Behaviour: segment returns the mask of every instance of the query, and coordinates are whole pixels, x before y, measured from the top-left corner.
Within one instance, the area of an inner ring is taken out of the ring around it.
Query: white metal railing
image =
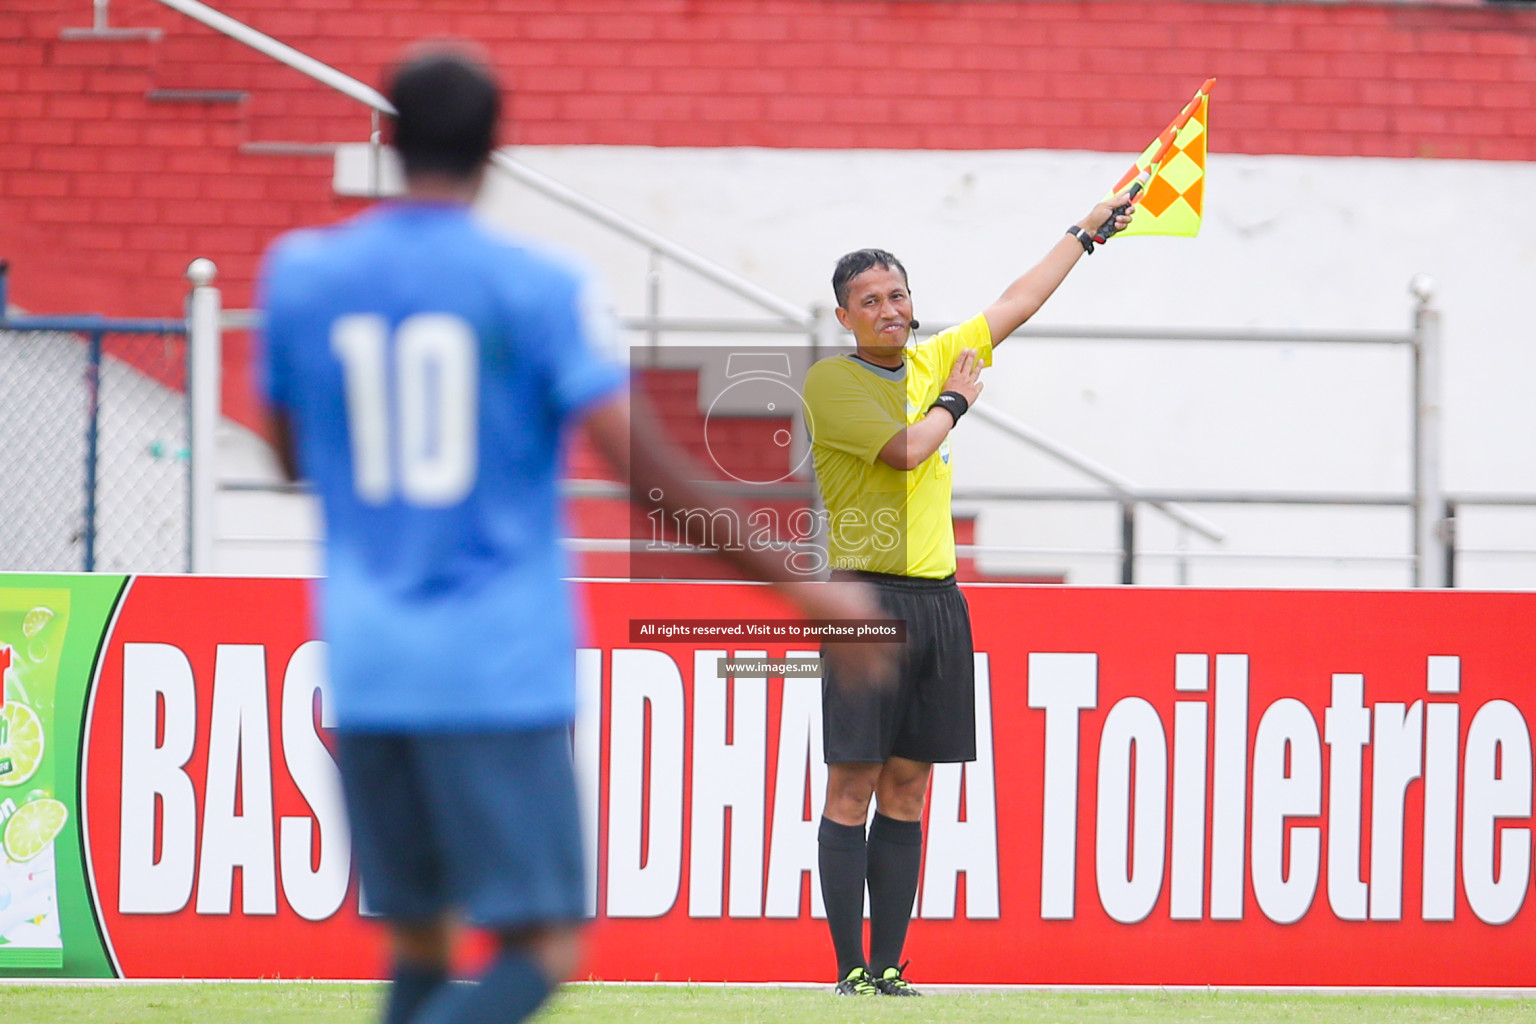
[[[1218,544],[1226,538],[1224,532],[1209,520],[1176,502],[1159,499],[1149,500],[1139,497],[1148,490],[1124,475],[1023,423],[988,406],[978,406],[973,409],[976,416],[1017,440],[1046,454],[1061,463],[1104,485],[1113,496],[1129,503],[1144,502],[1180,525]],[[641,318],[629,318],[621,324],[626,329],[648,333],[665,331],[670,333],[747,334],[795,332],[795,328],[778,322],[703,318],[696,320],[679,318],[651,321]],[[259,312],[252,310],[231,310],[224,314],[224,326],[234,329],[251,329],[259,326]],[[1039,336],[1058,336],[1054,330],[1028,331]],[[1108,337],[1102,330],[1095,337]]]
[[[792,324],[808,331],[815,327],[816,315],[761,287],[730,270],[554,180],[503,152],[496,152],[492,158],[493,165],[522,184],[567,207],[573,209],[697,274]]]
[[[569,208],[575,210],[791,323],[808,331],[814,325],[814,315],[749,280],[501,152],[493,155],[493,165],[520,183]],[[159,2],[233,39],[256,50],[371,108],[376,114],[393,115],[395,110],[386,97],[371,87],[197,0],[159,0]]]
[[[1074,468],[1105,485],[1115,496],[1127,501],[1139,500],[1133,496],[1141,489],[1129,479],[1086,455],[1063,447],[1061,458]],[[1037,447],[1047,440],[1041,432],[998,410],[978,404],[972,411],[978,418],[1015,438]],[[1221,529],[1199,515],[1173,502],[1154,500],[1146,503],[1163,512],[1180,524],[1189,527],[1214,542],[1220,542],[1226,538]]]
[[[1407,563],[1417,586],[1443,586],[1453,581],[1455,558],[1450,513],[1440,512],[1448,497],[1426,486],[1438,472],[1437,456],[1431,458],[1424,443],[1439,431],[1435,419],[1426,415],[1419,396],[1434,393],[1435,383],[1422,379],[1435,365],[1421,353],[1439,339],[1425,334],[1429,327],[1438,328],[1438,315],[1429,304],[1431,293],[1426,280],[1415,279],[1415,330],[1384,332],[1227,329],[1052,328],[1026,324],[1019,336],[1087,341],[1208,342],[1292,344],[1303,343],[1404,346],[1412,351],[1415,374],[1412,448],[1415,478],[1411,489],[1396,493],[1344,492],[1169,491],[1147,488],[984,404],[975,410],[983,421],[1061,461],[1105,486],[1102,490],[1055,490],[997,487],[956,488],[955,501],[998,501],[1115,502],[1122,509],[1119,547],[1081,550],[1083,555],[1121,558],[1121,582],[1133,582],[1137,560],[1190,562],[1245,559],[1334,563]],[[1185,528],[1216,542],[1224,536],[1219,528],[1185,506],[1189,504],[1391,507],[1406,509],[1416,522],[1414,551],[1404,555],[1359,555],[1311,552],[1261,553],[1137,550],[1135,508],[1144,503]],[[798,328],[778,320],[668,317],[660,320],[631,317],[621,325],[632,332],[688,332],[766,334],[798,333]],[[568,481],[567,493],[575,497],[623,496],[622,486],[602,481]],[[227,327],[257,327],[260,315],[254,311],[227,311],[223,321]],[[961,554],[1036,554],[1040,551],[967,544]],[[1507,504],[1536,504],[1536,499],[1520,495],[1502,497]],[[1432,545],[1417,530],[1420,522],[1432,524]],[[616,551],[629,541],[611,538]],[[1419,508],[1431,510],[1431,515],[1419,517]],[[939,323],[924,331],[944,329]],[[1416,468],[1428,466],[1434,475]],[[1463,504],[1480,504],[1474,497]]]
[[[258,51],[331,88],[380,112],[393,113],[393,109],[385,98],[376,90],[336,69],[197,0],[158,0],[162,4],[199,22],[210,28]]]

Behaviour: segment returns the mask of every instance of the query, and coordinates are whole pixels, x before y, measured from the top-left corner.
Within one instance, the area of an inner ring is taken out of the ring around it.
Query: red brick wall
[[[512,88],[516,143],[854,148],[1048,148],[1135,152],[1208,75],[1219,76],[1212,117],[1217,148],[1225,152],[1536,160],[1536,12],[1470,5],[1144,0],[218,0],[217,8],[373,85],[405,40],[451,34],[483,40]],[[34,311],[166,316],[180,311],[185,263],[201,254],[218,262],[231,306],[248,305],[257,254],[283,228],[337,218],[357,207],[331,195],[329,156],[257,154],[248,144],[355,142],[368,138],[369,117],[362,107],[150,0],[113,0],[113,24],[162,28],[158,42],[85,42],[60,39],[61,28],[89,24],[88,0],[7,0],[0,12],[0,257],[12,261],[12,301]],[[237,102],[166,102],[147,97],[166,89],[211,89],[242,93]],[[229,396],[238,415],[246,417],[238,379]]]

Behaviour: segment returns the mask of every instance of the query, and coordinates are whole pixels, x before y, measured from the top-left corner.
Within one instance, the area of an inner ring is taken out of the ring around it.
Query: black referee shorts
[[[890,618],[906,620],[907,639],[897,660],[894,685],[878,686],[844,683],[829,668],[823,680],[824,757],[827,763],[884,763],[891,755],[928,763],[972,761],[976,758],[974,667],[972,636],[967,604],[952,575],[942,580],[864,572],[837,574],[875,585],[881,606]]]

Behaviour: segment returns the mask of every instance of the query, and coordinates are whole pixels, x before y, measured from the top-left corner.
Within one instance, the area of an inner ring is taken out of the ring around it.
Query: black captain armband
[[[969,408],[969,402],[963,395],[955,391],[944,391],[926,411],[930,412],[935,408],[941,408],[952,416],[955,425]]]

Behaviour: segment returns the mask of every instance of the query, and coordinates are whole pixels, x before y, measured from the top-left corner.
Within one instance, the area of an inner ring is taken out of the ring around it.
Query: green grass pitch
[[[767,987],[574,985],[561,990],[536,1020],[550,1024],[713,1024],[735,1022],[839,1024],[870,1021],[909,1024],[1089,1024],[1441,1024],[1536,1024],[1536,1000],[1499,997],[1168,991],[1111,992],[1067,991],[940,992],[920,999],[839,999],[824,990]],[[12,983],[0,986],[0,1023],[54,1024],[362,1024],[376,1020],[383,990],[378,984],[242,983],[39,985]]]

